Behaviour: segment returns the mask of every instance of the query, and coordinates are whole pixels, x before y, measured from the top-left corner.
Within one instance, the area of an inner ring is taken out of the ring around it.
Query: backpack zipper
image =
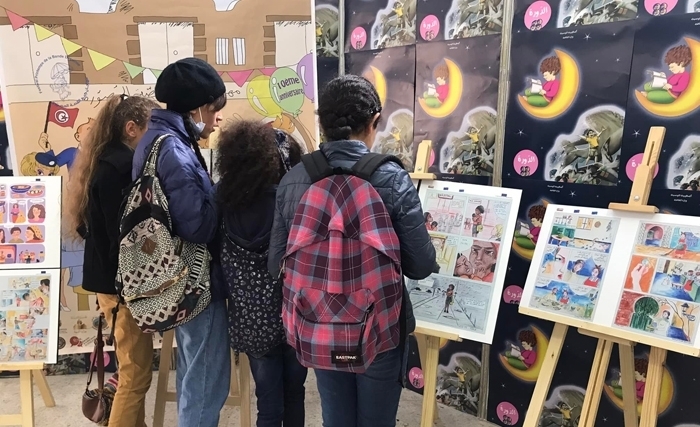
[[[285,272],[286,264],[286,258],[283,258],[281,261],[280,270],[277,278],[278,280],[282,280],[284,276]]]

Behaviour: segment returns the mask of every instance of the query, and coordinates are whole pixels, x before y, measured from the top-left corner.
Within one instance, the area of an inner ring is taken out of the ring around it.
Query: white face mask
[[[195,127],[199,135],[200,134],[201,134],[206,126],[204,122],[203,121],[203,117],[201,111],[201,107],[197,110],[199,110],[200,117],[200,121],[195,123]]]

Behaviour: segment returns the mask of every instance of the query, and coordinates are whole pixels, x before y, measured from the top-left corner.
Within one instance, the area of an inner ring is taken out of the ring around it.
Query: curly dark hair
[[[686,45],[680,45],[672,48],[668,50],[665,56],[664,60],[667,65],[670,65],[671,63],[675,63],[682,67],[687,66],[692,60],[692,56],[690,48]]]
[[[561,69],[561,64],[559,58],[556,56],[552,56],[544,59],[540,66],[540,71],[543,75],[545,72],[549,72],[555,75],[559,73]]]
[[[540,221],[544,218],[546,210],[546,207],[543,205],[536,205],[531,207],[528,211],[528,218],[532,219],[534,218],[539,220]]]
[[[220,207],[231,210],[246,207],[270,187],[279,183],[285,172],[276,141],[279,132],[267,124],[250,120],[242,120],[224,128],[219,135],[217,150],[218,155],[215,166],[220,178],[216,198]],[[302,151],[300,144],[291,136],[284,133],[290,144],[290,162],[292,167],[300,162]]]
[[[320,125],[328,141],[346,140],[352,138],[350,136],[363,134],[371,126],[376,129],[379,119],[373,121],[375,115],[381,112],[382,108],[378,93],[372,84],[364,77],[346,74],[335,78],[327,83],[320,96],[318,113]]]
[[[635,371],[642,375],[646,376],[648,369],[648,359],[642,358],[635,358],[634,363],[634,367]]]
[[[521,342],[523,342],[527,343],[531,346],[534,347],[537,343],[536,337],[535,333],[531,330],[524,330],[519,333],[518,338]]]

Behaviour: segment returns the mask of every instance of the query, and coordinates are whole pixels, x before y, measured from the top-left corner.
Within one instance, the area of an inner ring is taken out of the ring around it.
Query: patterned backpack
[[[234,350],[256,357],[262,356],[285,341],[285,335],[281,319],[282,297],[282,284],[269,273],[267,264],[269,247],[263,253],[251,252],[241,247],[230,238],[222,224],[221,251],[221,260],[229,294],[228,314],[230,343]]]
[[[156,173],[156,164],[161,144],[169,135],[162,135],[155,139],[140,176],[130,187],[122,209],[120,232],[119,264],[117,274],[117,285],[126,304],[140,328],[145,332],[159,332],[171,329],[190,321],[207,307],[211,299],[209,265],[211,258],[206,245],[189,243],[173,235],[171,218],[168,211],[168,204]]]
[[[304,194],[294,216],[282,265],[284,302],[282,315],[288,342],[294,348],[301,364],[311,368],[358,373],[363,373],[379,354],[395,348],[400,343],[400,316],[403,294],[399,241],[384,203],[369,181],[371,175],[381,165],[389,161],[402,165],[396,157],[371,153],[364,156],[350,169],[332,168],[319,150],[301,158],[313,184]]]

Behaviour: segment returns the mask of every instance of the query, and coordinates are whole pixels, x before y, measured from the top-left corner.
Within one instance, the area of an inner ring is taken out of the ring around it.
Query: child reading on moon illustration
[[[540,65],[540,71],[545,81],[543,85],[539,79],[530,79],[531,86],[525,90],[525,95],[529,104],[536,107],[543,107],[548,105],[558,94],[560,86],[560,82],[557,77],[561,70],[561,64],[558,56],[552,56],[544,59]]]
[[[663,60],[672,74],[668,79],[665,72],[651,71],[652,80],[644,84],[644,89],[642,93],[649,101],[659,104],[669,104],[675,101],[688,87],[690,80],[690,75],[687,69],[692,60],[692,56],[690,48],[685,45],[679,45],[668,50]]]
[[[426,92],[423,95],[423,99],[429,107],[436,108],[442,105],[449,93],[449,70],[447,64],[443,63],[434,68],[433,75],[436,84],[428,83]]]

